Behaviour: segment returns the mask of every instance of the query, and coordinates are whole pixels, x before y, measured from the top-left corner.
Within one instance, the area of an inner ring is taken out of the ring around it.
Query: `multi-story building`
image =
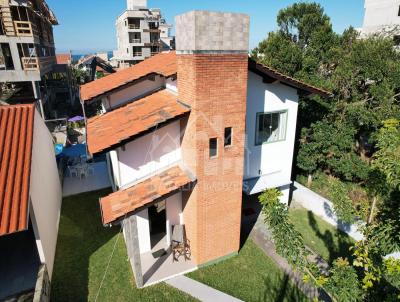
[[[362,31],[362,35],[367,36],[373,34],[380,34],[392,36],[397,44],[400,44],[400,0],[365,0],[365,13]]]
[[[0,14],[1,18],[0,27],[0,81],[4,85],[12,85],[14,92],[8,101],[11,103],[16,102],[31,102],[35,100],[42,115],[46,109],[48,96],[43,78],[51,71],[56,63],[55,48],[53,34],[53,26],[58,24],[56,17],[49,8],[45,1],[39,0],[0,0]]]
[[[201,11],[193,11],[176,18],[176,51],[164,52],[105,78],[81,86],[81,101],[85,108],[96,106],[103,114],[87,119],[87,138],[88,150],[91,155],[107,154],[109,174],[115,192],[99,200],[104,225],[118,225],[122,227],[129,257],[138,287],[146,286],[236,254],[240,246],[242,202],[243,195],[255,195],[268,188],[278,188],[282,193],[281,202],[287,203],[289,198],[299,96],[320,95],[328,98],[330,93],[284,75],[266,66],[257,63],[248,57],[249,19],[247,15]],[[179,240],[185,243],[186,260],[173,261],[173,244]]]
[[[120,67],[126,67],[135,64],[164,50],[169,50],[171,45],[170,44],[166,46],[161,39],[161,27],[164,27],[163,36],[169,33],[168,26],[162,18],[161,11],[158,9],[147,9],[147,0],[127,0],[127,10],[118,17],[116,22],[117,40],[118,50],[114,51],[114,60],[118,61]],[[164,36],[163,40],[167,40]]]

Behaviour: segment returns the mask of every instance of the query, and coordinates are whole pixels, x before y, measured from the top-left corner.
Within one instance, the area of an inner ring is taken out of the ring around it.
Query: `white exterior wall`
[[[249,71],[246,123],[246,143],[244,179],[254,178],[265,175],[271,177],[271,182],[278,186],[289,183],[291,178],[292,165],[295,139],[298,105],[298,97],[297,90],[279,83],[269,84],[264,83],[261,77]],[[286,139],[282,141],[257,145],[255,143],[256,119],[257,113],[279,111],[281,110],[287,110],[287,116]]]
[[[141,254],[146,253],[151,251],[150,230],[149,218],[148,213],[148,209],[145,209],[135,215],[137,216],[138,239],[139,241],[139,249]]]
[[[40,241],[38,245],[39,252],[44,259],[47,266],[50,278],[52,274],[56,247],[62,196],[62,190],[59,178],[52,139],[51,135],[42,119],[37,111],[35,110],[32,154],[32,158],[30,182],[30,196],[32,204],[33,212],[36,224],[35,228],[39,234],[35,234]]]
[[[171,78],[167,78],[169,79],[166,79],[166,84],[165,84],[167,89],[176,93],[178,93],[177,80],[172,80]]]
[[[171,242],[172,230],[172,226],[175,225],[180,225],[184,223],[183,221],[182,204],[182,194],[183,193],[179,192],[178,193],[174,195],[167,199],[166,204],[166,218],[167,242],[168,246]]]
[[[180,134],[180,122],[176,121],[154,132],[139,138],[125,145],[125,151],[122,151],[122,147],[117,149],[118,157],[118,162],[116,166],[113,161],[114,175],[119,175],[120,186],[122,187],[137,181],[180,161],[181,159]]]
[[[123,105],[137,98],[152,92],[165,86],[165,78],[160,76],[156,76],[154,81],[147,80],[137,83],[126,88],[122,90],[115,92],[106,98],[102,99],[103,108],[107,110]]]
[[[386,28],[391,28],[394,26],[400,26],[400,18],[399,14],[400,0],[365,0],[365,13],[363,27],[363,34],[367,35],[379,32]]]

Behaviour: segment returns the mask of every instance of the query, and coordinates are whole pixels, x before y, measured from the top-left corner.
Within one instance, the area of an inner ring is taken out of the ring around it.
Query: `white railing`
[[[135,57],[140,56],[142,56],[142,52],[133,52],[133,56]]]
[[[141,43],[141,39],[131,39],[131,43]]]

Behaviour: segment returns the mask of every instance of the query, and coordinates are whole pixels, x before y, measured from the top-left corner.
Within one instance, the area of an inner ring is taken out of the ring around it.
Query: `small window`
[[[217,138],[211,138],[209,141],[209,156],[210,158],[218,156],[217,155]]]
[[[283,112],[261,113],[257,113],[256,136],[256,145],[260,145],[264,143],[269,143],[274,142],[281,141],[285,140],[286,134],[287,111],[281,111]]]
[[[232,145],[232,127],[227,127],[226,129],[225,127],[224,134],[224,147],[227,147]]]
[[[395,46],[399,46],[400,44],[400,35],[395,35],[393,38],[393,39]]]
[[[400,16],[400,7],[399,5],[398,16]]]

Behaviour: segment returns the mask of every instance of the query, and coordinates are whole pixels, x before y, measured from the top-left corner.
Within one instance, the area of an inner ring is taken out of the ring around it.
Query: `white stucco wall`
[[[178,93],[177,80],[173,80],[170,78],[169,77],[166,81],[166,88],[176,93]]]
[[[180,122],[176,121],[166,126],[161,128],[154,132],[139,138],[125,145],[125,151],[120,148],[117,149],[118,155],[118,165],[113,164],[114,174],[119,176],[120,186],[122,187],[146,177],[171,165],[180,161],[181,159],[180,136]]]
[[[115,92],[106,98],[102,100],[103,106],[106,110],[122,105],[131,101],[139,97],[143,96],[164,86],[165,86],[165,78],[158,76],[156,76],[154,81],[147,80],[137,83],[119,91]]]
[[[296,89],[278,83],[268,84],[263,83],[262,79],[263,78],[249,71],[246,122],[246,145],[244,179],[254,178],[264,175],[271,176],[276,184],[288,184],[291,178],[291,174],[295,139],[298,105],[298,95]],[[284,141],[256,145],[255,141],[256,121],[257,112],[272,112],[281,110],[287,110],[287,120],[286,137]]]
[[[30,186],[30,196],[34,213],[30,213],[35,216],[37,235],[42,249],[39,253],[43,253],[45,262],[47,266],[50,278],[52,274],[57,240],[62,194],[62,190],[59,178],[52,139],[51,135],[37,110],[35,113],[34,124]]]
[[[182,202],[182,194],[183,193],[179,192],[167,199],[166,204],[166,216],[167,222],[166,220],[167,240],[167,244],[170,244],[171,240],[172,232],[172,226],[175,225],[179,225],[183,224]]]
[[[375,33],[381,31],[385,27],[400,26],[400,18],[399,14],[400,0],[365,0],[365,13],[363,25],[363,33],[368,34]]]
[[[149,217],[148,213],[148,209],[143,210],[137,214],[137,226],[138,230],[139,248],[141,254],[146,253],[151,251],[150,230]]]

